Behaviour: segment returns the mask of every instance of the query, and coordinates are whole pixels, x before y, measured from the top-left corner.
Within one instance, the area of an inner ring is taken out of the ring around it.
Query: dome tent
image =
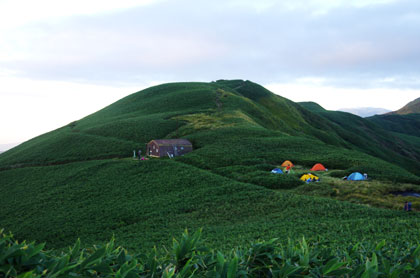
[[[365,180],[365,179],[364,175],[358,172],[355,172],[351,174],[347,177],[347,180],[359,181],[364,180]]]
[[[320,163],[318,163],[314,165],[310,170],[311,171],[327,171],[327,169]]]
[[[294,166],[292,162],[288,160],[284,161],[281,165],[281,167],[287,167],[288,166],[293,167]]]
[[[300,178],[302,181],[306,181],[307,182],[308,180],[313,181],[319,181],[319,177],[316,176],[310,173],[306,174],[305,174],[300,177]]]
[[[283,172],[280,168],[276,168],[272,170],[271,173],[279,174],[283,174]]]

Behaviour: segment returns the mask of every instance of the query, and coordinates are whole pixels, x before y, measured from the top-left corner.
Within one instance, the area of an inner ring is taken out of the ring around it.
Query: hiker
[[[348,176],[345,176],[341,179],[343,180],[347,180]]]
[[[141,149],[140,151],[139,149],[138,154],[139,160],[141,156]]]
[[[136,152],[137,151],[133,150],[133,159],[137,158],[136,157]]]
[[[369,179],[368,178],[367,173],[364,173],[363,175],[365,180]]]
[[[291,166],[289,165],[287,165],[285,172],[285,173],[289,174],[290,172]]]
[[[405,201],[404,206],[404,211],[408,211],[408,203],[409,202]]]

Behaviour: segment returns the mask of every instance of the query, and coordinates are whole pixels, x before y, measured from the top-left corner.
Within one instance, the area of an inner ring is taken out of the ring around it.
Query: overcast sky
[[[215,0],[211,1],[189,0],[76,0],[68,1],[46,0],[0,0],[0,145],[24,141],[90,114],[128,94],[156,84],[175,81],[210,81],[220,79],[247,79],[263,85],[274,92],[295,101],[314,101],[328,109],[359,107],[379,107],[396,110],[420,95],[420,0],[287,0],[283,1],[265,0]]]

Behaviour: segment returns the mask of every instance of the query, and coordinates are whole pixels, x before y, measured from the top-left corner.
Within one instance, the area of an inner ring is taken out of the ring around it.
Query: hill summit
[[[317,162],[304,148],[296,148],[301,140],[309,141],[305,144],[310,150],[320,144],[369,154],[414,171],[420,159],[420,151],[408,142],[401,143],[400,139],[368,121],[346,113],[328,111],[314,103],[296,103],[274,94],[263,87],[250,81],[238,80],[219,80],[211,83],[173,83],[158,85],[130,95],[89,116],[71,123],[63,127],[30,140],[0,155],[0,168],[4,169],[34,165],[48,165],[96,159],[129,157],[134,149],[141,149],[145,154],[145,145],[149,140],[181,137],[191,140],[196,148],[207,148],[218,140],[223,142],[235,140],[233,134],[242,134],[234,144],[243,146],[245,141],[251,136],[262,139],[267,136],[279,138],[293,138],[294,142],[287,148],[291,150],[299,150],[300,154],[294,159]],[[257,146],[248,149],[249,154],[256,159],[261,153],[257,156]],[[215,140],[209,141],[202,134],[207,134]],[[276,150],[271,147],[272,153]]]

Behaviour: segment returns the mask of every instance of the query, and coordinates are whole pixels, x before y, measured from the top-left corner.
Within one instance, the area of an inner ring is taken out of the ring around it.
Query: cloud
[[[282,82],[306,76],[325,77],[337,83],[344,80],[343,86],[367,86],[375,80],[397,75],[404,86],[417,86],[417,83],[404,81],[403,76],[418,76],[420,65],[420,31],[417,27],[420,23],[420,15],[415,12],[420,6],[416,1],[285,1],[216,1],[201,3],[192,0],[170,1],[136,1],[132,0],[115,10],[115,1],[108,1],[102,5],[92,5],[84,9],[76,2],[72,8],[53,7],[62,17],[58,20],[49,20],[54,16],[48,12],[44,19],[5,32],[0,38],[0,69],[22,77],[74,81],[121,84],[140,81],[169,79],[182,80],[208,80],[231,77],[241,77],[264,83],[276,81]],[[392,81],[381,85],[399,86]],[[317,10],[327,11],[322,14],[313,14]]]
[[[122,1],[108,0],[91,0],[87,1],[83,0],[65,0],[61,1],[49,0],[40,0],[34,1],[28,0],[24,1],[2,0],[0,3],[0,30],[24,25],[31,22],[57,20],[67,17],[72,17],[78,15],[93,15],[102,13],[113,12],[117,10],[122,10],[141,6],[145,6],[157,3],[160,0],[126,0]]]

